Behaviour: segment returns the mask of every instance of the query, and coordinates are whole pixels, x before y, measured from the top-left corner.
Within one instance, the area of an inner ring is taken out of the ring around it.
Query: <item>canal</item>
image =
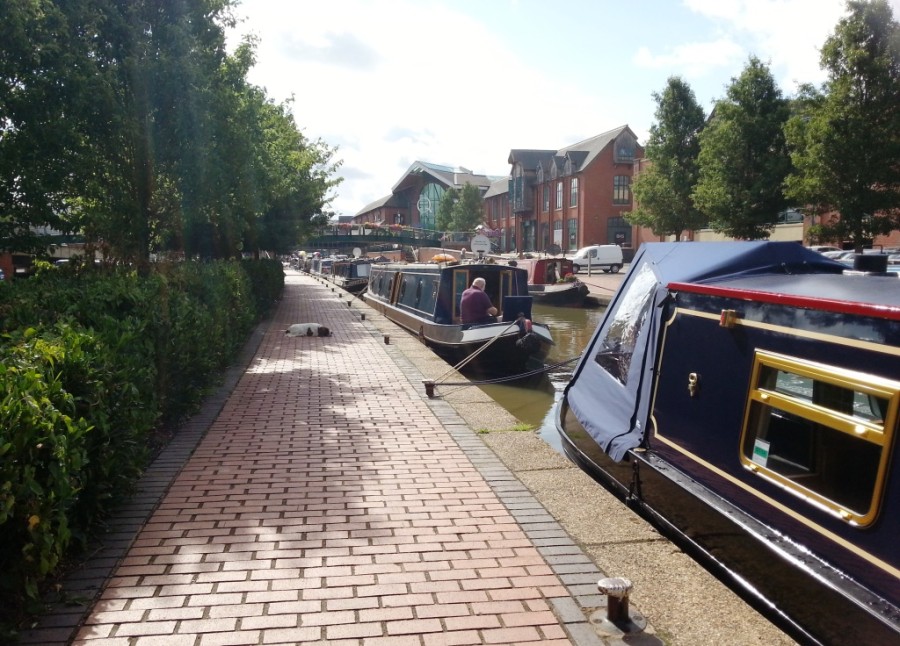
[[[546,378],[530,385],[504,384],[480,385],[484,391],[519,420],[540,430],[540,435],[552,446],[559,447],[556,431],[552,420],[551,409],[567,383],[577,362],[572,362],[547,374]],[[546,361],[548,365],[556,364],[579,356],[591,338],[605,311],[605,307],[571,308],[535,305],[532,312],[533,320],[548,324],[555,344]]]

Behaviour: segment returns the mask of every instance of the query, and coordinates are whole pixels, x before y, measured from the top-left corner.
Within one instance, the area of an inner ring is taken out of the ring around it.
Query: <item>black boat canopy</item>
[[[672,283],[714,284],[742,277],[773,277],[772,288],[777,289],[778,276],[814,273],[841,274],[846,267],[794,242],[680,242],[676,243],[647,243],[641,246],[631,265],[630,270],[612,300],[604,317],[586,348],[565,391],[568,404],[585,429],[613,460],[621,461],[628,450],[640,447],[648,423],[658,339]]]

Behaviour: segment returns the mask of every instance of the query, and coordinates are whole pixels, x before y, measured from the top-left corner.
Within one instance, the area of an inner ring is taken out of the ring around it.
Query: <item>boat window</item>
[[[403,278],[400,285],[399,295],[397,300],[402,301],[406,291],[409,280],[409,278]]]
[[[862,373],[758,350],[755,357],[742,441],[741,462],[752,471],[779,484],[809,503],[825,508],[853,525],[870,525],[877,518],[900,399],[900,383]]]
[[[414,306],[418,306],[421,298],[423,287],[424,277],[419,277],[417,281],[414,299]]]
[[[640,332],[647,317],[657,284],[655,273],[649,265],[643,265],[624,292],[620,297],[615,312],[608,320],[604,335],[594,359],[605,370],[624,385],[627,381],[631,361]]]
[[[365,263],[357,264],[357,275],[360,277],[366,277],[370,275],[371,265]]]

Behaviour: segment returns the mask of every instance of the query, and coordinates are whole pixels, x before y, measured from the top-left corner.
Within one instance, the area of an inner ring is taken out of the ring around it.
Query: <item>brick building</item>
[[[416,160],[409,168],[391,190],[391,194],[366,206],[354,215],[353,222],[358,223],[375,222],[381,224],[396,224],[429,230],[435,230],[435,220],[440,200],[449,188],[461,189],[468,183],[478,187],[483,195],[497,178],[478,174],[464,168],[454,168]]]
[[[575,144],[556,150],[512,149],[508,158],[511,168],[506,196],[509,206],[506,212],[502,207],[502,189],[493,185],[486,194],[485,219],[493,229],[500,229],[505,251],[543,251],[556,247],[568,253],[588,244],[617,244],[623,247],[626,258],[630,258],[641,240],[639,230],[625,221],[622,214],[632,209],[631,181],[635,162],[643,157],[643,150],[632,130],[626,125]]]

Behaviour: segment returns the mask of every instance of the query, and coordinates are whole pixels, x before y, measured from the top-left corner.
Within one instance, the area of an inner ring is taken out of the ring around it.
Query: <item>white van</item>
[[[592,269],[601,269],[607,273],[617,273],[623,267],[623,254],[620,246],[616,245],[592,245],[578,250],[572,258],[575,274],[583,269],[587,269],[589,264]]]

